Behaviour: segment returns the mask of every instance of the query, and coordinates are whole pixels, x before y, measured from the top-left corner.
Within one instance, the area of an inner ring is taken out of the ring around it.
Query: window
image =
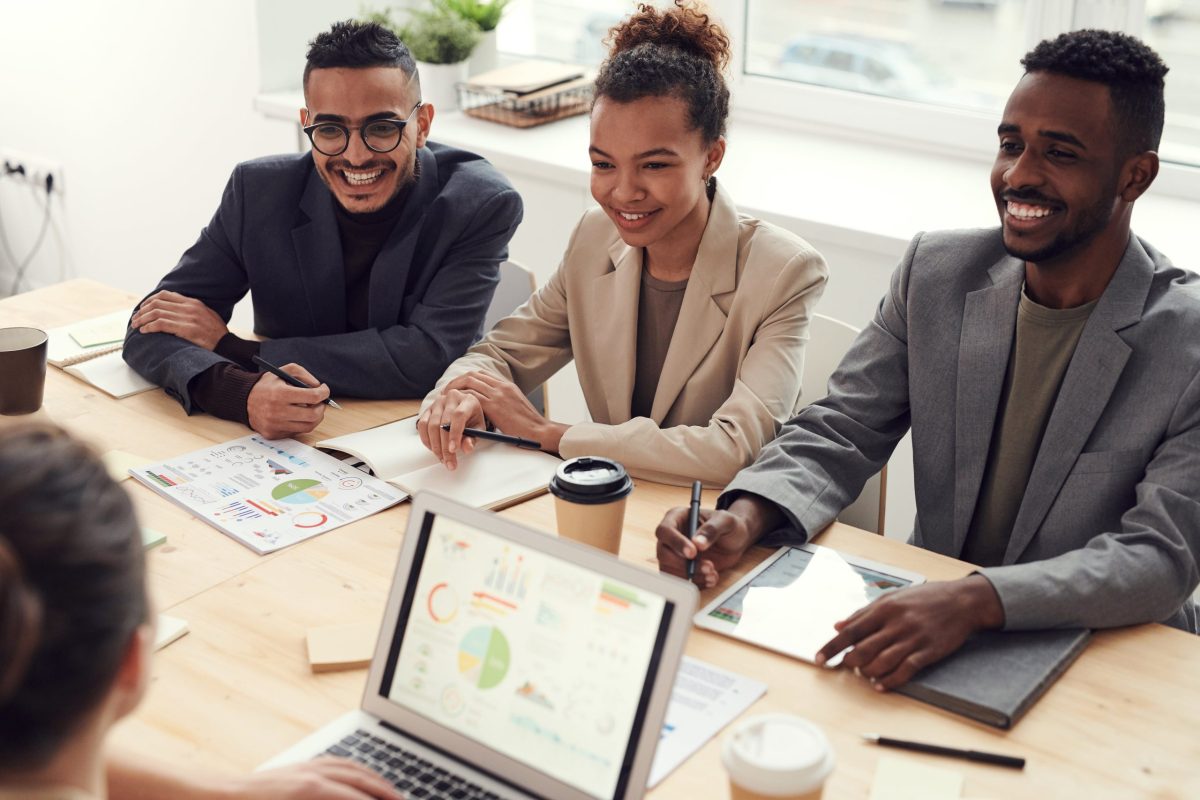
[[[801,125],[838,128],[864,136],[977,155],[993,151],[996,118],[1021,71],[1019,58],[1038,41],[1079,26],[1123,29],[1142,37],[1172,67],[1167,79],[1167,127],[1161,152],[1164,160],[1200,167],[1200,0],[708,0],[712,10],[730,32],[735,48],[732,79],[736,111]],[[610,28],[633,9],[633,0],[513,0],[498,31],[498,43],[503,52],[597,65],[606,53],[602,42]],[[1184,193],[1200,196],[1200,175],[1186,179],[1198,188]]]
[[[750,0],[746,7],[744,74],[945,106],[998,111],[1018,70],[1012,54],[1023,52],[1025,0],[963,2],[959,0],[812,0],[800,3],[793,0]],[[825,67],[835,67],[844,74],[831,74]]]
[[[1161,154],[1166,160],[1200,166],[1200,2],[1183,0],[1145,0],[1145,20],[1140,34],[1144,41],[1158,52],[1170,68],[1166,81],[1166,126]]]
[[[607,52],[603,42],[609,30],[634,8],[633,0],[513,0],[506,9],[497,31],[497,44],[500,51],[520,56],[545,58],[595,67],[603,60]]]

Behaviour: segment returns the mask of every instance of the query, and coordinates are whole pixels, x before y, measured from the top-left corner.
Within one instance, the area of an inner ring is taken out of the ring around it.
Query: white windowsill
[[[889,255],[896,255],[917,231],[995,225],[997,220],[989,185],[990,163],[983,159],[930,153],[834,137],[744,120],[731,122],[727,155],[718,175],[744,212],[789,225],[807,238]],[[588,118],[581,116],[529,129],[516,129],[451,112],[435,116],[431,139],[481,154],[502,169],[569,185],[586,187],[591,166],[587,156]],[[1182,267],[1194,268],[1200,246],[1193,230],[1200,215],[1200,202],[1158,194],[1153,189],[1137,203],[1133,229]],[[269,117],[293,121],[303,100],[298,92],[259,95],[255,107]]]

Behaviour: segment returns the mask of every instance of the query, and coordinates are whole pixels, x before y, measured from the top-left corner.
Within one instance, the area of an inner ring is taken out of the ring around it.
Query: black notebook
[[[923,670],[895,691],[999,728],[1010,728],[1058,678],[1084,649],[1092,633],[1086,629],[1024,631],[989,631],[973,634],[960,650],[943,660]]]

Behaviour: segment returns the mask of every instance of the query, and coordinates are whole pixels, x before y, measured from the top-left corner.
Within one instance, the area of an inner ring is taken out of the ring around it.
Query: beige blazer
[[[450,367],[424,402],[426,407],[449,380],[468,371],[481,370],[512,381],[528,393],[574,358],[592,422],[573,425],[560,442],[561,456],[600,455],[618,460],[636,477],[679,484],[697,479],[721,487],[753,459],[798,407],[810,316],[829,276],[823,258],[801,238],[768,223],[738,214],[728,194],[718,186],[648,418],[630,418],[635,371],[637,316],[642,268],[642,249],[627,246],[601,208],[587,211],[573,233],[562,263],[544,286]]]

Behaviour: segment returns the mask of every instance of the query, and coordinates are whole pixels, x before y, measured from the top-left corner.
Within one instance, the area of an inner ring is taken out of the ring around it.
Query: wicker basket
[[[589,111],[593,93],[593,81],[589,78],[581,78],[576,80],[550,87],[544,90],[525,94],[517,94],[464,83],[457,84],[459,105],[463,112],[470,116],[520,128],[530,127],[585,113]]]

